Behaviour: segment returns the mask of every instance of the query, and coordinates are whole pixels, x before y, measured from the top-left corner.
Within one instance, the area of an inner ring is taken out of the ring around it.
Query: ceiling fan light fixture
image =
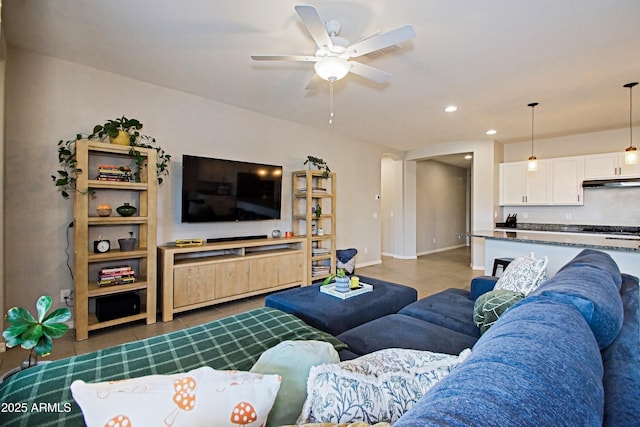
[[[339,80],[345,77],[348,73],[351,66],[347,60],[339,57],[333,56],[321,59],[314,64],[314,68],[319,77],[330,82]]]
[[[629,146],[625,150],[625,165],[634,165],[638,163],[638,157],[636,147],[633,146],[633,136],[632,113],[632,88],[638,84],[638,82],[632,82],[624,85],[623,87],[629,87],[629,140],[630,138]]]

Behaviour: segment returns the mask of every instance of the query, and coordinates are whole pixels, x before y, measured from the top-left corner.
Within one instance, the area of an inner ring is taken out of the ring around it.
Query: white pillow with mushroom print
[[[126,427],[159,426],[184,427],[189,426],[221,426],[237,427],[246,425],[257,426],[264,425],[280,387],[281,379],[279,375],[265,375],[235,371],[218,371],[208,367],[202,367],[185,373],[170,375],[155,375],[111,382],[89,383],[79,380],[74,381],[70,386],[73,397],[82,410],[85,422],[88,427]]]
[[[494,290],[507,290],[520,293],[526,296],[547,280],[547,269],[548,257],[544,257],[536,259],[532,252],[527,256],[522,256],[514,259],[506,268],[494,287]]]

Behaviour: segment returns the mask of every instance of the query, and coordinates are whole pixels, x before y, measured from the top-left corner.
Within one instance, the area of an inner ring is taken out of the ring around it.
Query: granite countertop
[[[564,246],[569,246],[607,250],[615,250],[633,252],[640,252],[640,236],[634,235],[620,235],[612,236],[596,235],[577,232],[540,232],[517,229],[505,230],[487,230],[475,231],[468,234],[469,236],[490,239],[520,242],[540,244],[546,244]]]
[[[640,236],[640,227],[636,226],[593,225],[565,224],[524,223],[517,223],[516,228],[502,227],[496,224],[496,230],[513,231],[529,231],[548,232],[571,233],[581,233],[600,234]]]

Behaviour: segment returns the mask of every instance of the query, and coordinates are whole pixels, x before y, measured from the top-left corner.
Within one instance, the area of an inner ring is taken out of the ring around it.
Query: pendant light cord
[[[538,104],[537,102],[534,102],[527,105],[532,108],[531,111],[532,118],[531,119],[531,155],[533,158],[534,154],[534,109]]]
[[[638,82],[632,82],[624,85],[623,87],[628,87],[630,91],[629,94],[629,123],[630,143],[629,148],[632,149],[633,147],[633,135],[632,114],[633,103],[632,100],[632,88],[638,84]]]
[[[632,98],[632,89],[634,85],[630,85],[629,87],[630,93],[629,98],[630,102],[629,115],[629,121],[630,127],[629,125],[630,135],[630,146],[628,147],[633,147],[633,139],[632,112],[632,105],[633,107]]]

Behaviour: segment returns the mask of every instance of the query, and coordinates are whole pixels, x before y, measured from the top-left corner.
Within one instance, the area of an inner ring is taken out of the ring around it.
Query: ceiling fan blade
[[[315,90],[319,89],[322,85],[327,83],[327,81],[323,79],[317,74],[315,74],[313,78],[310,80],[308,84],[305,88],[305,90]]]
[[[257,61],[285,61],[308,62],[316,62],[320,59],[314,56],[292,55],[252,55],[251,58]]]
[[[307,5],[296,5],[295,9],[298,14],[305,25],[311,36],[314,40],[319,49],[325,47],[331,49],[333,44],[317,11],[313,6]]]
[[[364,55],[377,50],[380,50],[393,45],[398,44],[411,39],[415,37],[415,31],[411,25],[406,25],[391,31],[363,40],[348,47],[345,53],[350,57],[356,57]]]
[[[384,83],[390,79],[391,74],[370,66],[354,61],[348,61],[351,65],[350,72],[378,83]]]

